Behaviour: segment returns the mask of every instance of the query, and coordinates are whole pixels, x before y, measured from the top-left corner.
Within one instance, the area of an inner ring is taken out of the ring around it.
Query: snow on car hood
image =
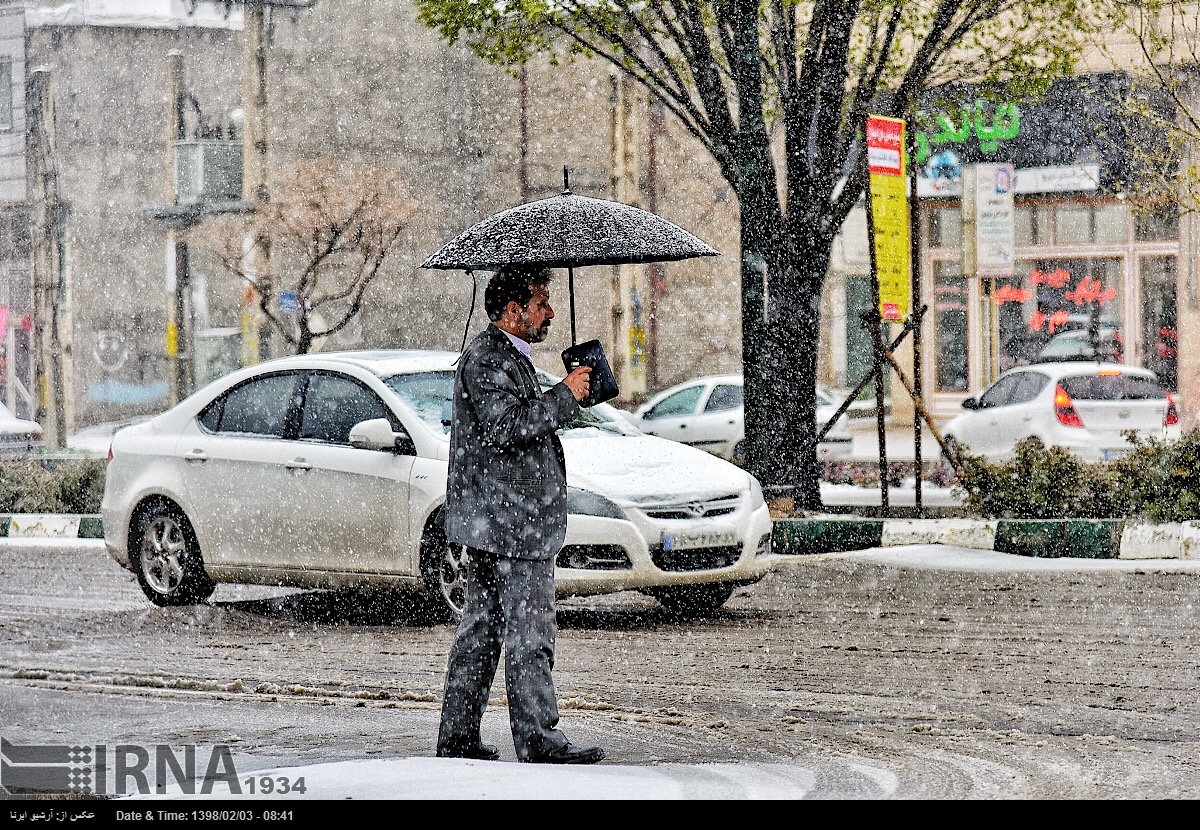
[[[602,495],[620,504],[645,504],[707,499],[746,491],[750,487],[748,474],[735,465],[704,451],[674,441],[646,435],[619,436],[600,428],[566,430],[561,434],[566,460],[568,484]]]

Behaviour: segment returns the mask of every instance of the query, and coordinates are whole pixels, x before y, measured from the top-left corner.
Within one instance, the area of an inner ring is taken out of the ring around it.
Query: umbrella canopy
[[[717,255],[717,251],[682,228],[651,212],[617,202],[576,195],[568,192],[511,208],[483,220],[457,236],[425,261],[420,267],[434,269],[492,270],[508,264],[527,264],[558,268],[662,262]]]

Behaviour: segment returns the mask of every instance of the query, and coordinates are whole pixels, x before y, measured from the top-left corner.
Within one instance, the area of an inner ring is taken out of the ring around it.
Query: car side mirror
[[[970,397],[962,401],[962,408],[969,410],[976,410],[980,408],[978,398]]]
[[[393,432],[391,424],[387,418],[377,418],[358,423],[350,430],[349,442],[354,448],[380,451],[385,450],[407,455],[416,455],[416,450],[413,441],[405,432]]]

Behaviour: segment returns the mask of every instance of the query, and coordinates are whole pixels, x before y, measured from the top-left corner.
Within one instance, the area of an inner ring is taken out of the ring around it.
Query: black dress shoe
[[[601,761],[605,756],[604,750],[599,747],[579,747],[568,743],[563,746],[544,755],[522,759],[529,763],[556,764],[592,764]]]
[[[472,747],[455,747],[439,749],[436,757],[457,758],[491,761],[497,761],[500,757],[497,747],[489,744],[480,743]]]

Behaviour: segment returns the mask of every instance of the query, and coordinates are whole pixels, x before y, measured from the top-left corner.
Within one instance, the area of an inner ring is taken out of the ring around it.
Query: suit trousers
[[[513,742],[518,760],[541,756],[569,743],[558,727],[559,718],[556,693],[552,678],[556,631],[553,559],[531,560],[506,557],[470,547],[467,559],[467,592],[464,613],[449,655],[438,742],[439,753],[477,746],[480,740],[480,726],[503,647],[505,658],[505,681]]]

